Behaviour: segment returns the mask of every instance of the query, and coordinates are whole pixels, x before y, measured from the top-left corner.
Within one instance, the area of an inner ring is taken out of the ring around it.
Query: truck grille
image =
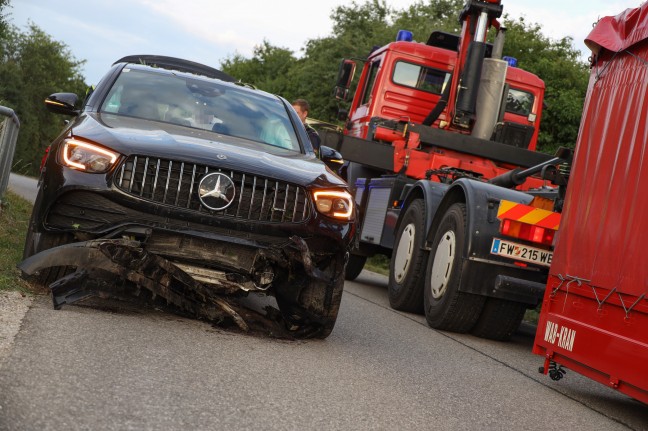
[[[158,203],[208,214],[245,220],[272,222],[301,222],[308,218],[309,210],[307,195],[303,188],[284,182],[209,166],[143,156],[130,156],[120,167],[115,176],[115,186],[130,195]],[[198,197],[198,185],[203,176],[210,172],[221,172],[231,177],[236,187],[236,195],[233,203],[224,210],[215,211],[203,207]]]

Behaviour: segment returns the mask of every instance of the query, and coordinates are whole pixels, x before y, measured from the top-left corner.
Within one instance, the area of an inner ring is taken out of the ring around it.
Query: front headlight
[[[103,173],[108,171],[116,161],[119,155],[118,153],[88,142],[82,141],[73,138],[69,138],[65,140],[60,152],[60,162],[64,165],[70,168],[84,171],[90,173]]]
[[[353,199],[350,193],[345,191],[323,190],[313,192],[316,207],[319,212],[330,217],[343,220],[351,220],[353,217]]]

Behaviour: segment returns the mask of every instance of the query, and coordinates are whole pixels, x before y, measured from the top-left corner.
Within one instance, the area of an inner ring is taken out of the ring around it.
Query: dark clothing
[[[318,154],[319,156],[319,151],[321,143],[321,140],[316,130],[312,127],[306,124],[305,123],[305,128],[310,139],[312,145],[317,155]]]

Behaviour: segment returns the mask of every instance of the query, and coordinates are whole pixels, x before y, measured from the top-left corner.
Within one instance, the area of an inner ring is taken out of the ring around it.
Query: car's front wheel
[[[335,325],[341,301],[344,283],[344,277],[339,276],[329,283],[314,279],[309,279],[301,289],[295,304],[280,295],[277,296],[277,303],[286,323],[289,333],[296,338],[316,338],[323,339],[329,336]]]
[[[348,260],[345,271],[345,279],[350,281],[354,280],[359,276],[363,269],[367,260],[367,256],[358,255],[351,253]]]
[[[24,258],[27,258],[40,252],[46,250],[62,245],[74,242],[74,238],[71,234],[63,233],[54,233],[46,232],[38,233],[34,232],[31,222],[26,237],[24,253]],[[40,287],[48,287],[50,284],[66,275],[75,271],[76,267],[66,266],[47,267],[40,271],[33,279]]]

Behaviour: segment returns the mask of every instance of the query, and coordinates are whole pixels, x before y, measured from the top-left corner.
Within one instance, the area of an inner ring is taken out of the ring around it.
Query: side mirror
[[[75,110],[75,106],[78,100],[78,96],[73,93],[54,93],[45,99],[46,108],[53,113],[67,115],[75,116],[79,115],[79,110]]]
[[[336,99],[346,101],[348,101],[349,95],[349,90],[350,89],[337,86],[334,89],[334,93],[333,95]]]
[[[332,170],[337,173],[343,165],[344,161],[341,154],[337,151],[332,148],[327,146],[321,145],[319,151],[320,159]]]
[[[356,63],[353,60],[345,59],[341,62],[338,72],[338,74],[334,91],[334,97],[340,100],[347,101],[349,96],[349,89],[354,76],[355,71],[356,67]]]

